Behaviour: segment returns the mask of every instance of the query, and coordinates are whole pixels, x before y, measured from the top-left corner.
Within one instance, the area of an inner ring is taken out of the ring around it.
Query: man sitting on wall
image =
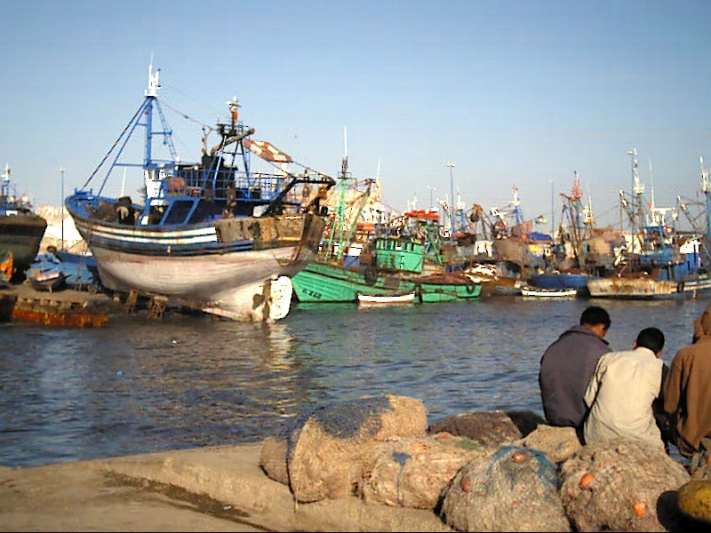
[[[672,360],[670,371],[664,383],[662,394],[664,402],[664,411],[675,419],[675,434],[672,439],[682,455],[690,459],[692,471],[697,467],[705,451],[711,453],[711,305],[694,324],[694,343],[681,349]]]
[[[665,341],[663,333],[658,328],[646,328],[640,332],[631,351],[614,352],[605,354],[601,357],[585,394],[586,405],[590,407],[590,412],[584,425],[584,438],[586,444],[622,438],[640,441],[664,451],[665,446],[653,412],[653,403],[660,393],[662,382],[662,370],[663,364],[660,358]]]
[[[581,432],[588,409],[584,400],[586,389],[601,356],[610,351],[608,342],[604,339],[611,324],[610,317],[606,310],[600,307],[593,306],[585,309],[580,318],[580,325],[573,327],[561,335],[545,352],[541,360],[539,378],[543,406],[547,422],[554,426],[570,426]]]

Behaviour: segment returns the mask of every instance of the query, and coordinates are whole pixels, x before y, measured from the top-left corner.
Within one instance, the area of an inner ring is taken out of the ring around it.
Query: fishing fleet
[[[544,216],[525,219],[518,190],[514,185],[510,203],[486,209],[476,202],[469,207],[454,197],[453,163],[449,163],[451,196],[428,209],[418,209],[415,202],[400,214],[382,204],[380,177],[359,179],[349,172],[347,148],[336,179],[299,162],[267,141],[255,139],[256,130],[241,121],[239,100],[227,101],[227,118],[203,129],[199,161],[187,162],[179,158],[160,102],[160,71],[149,66],[147,87],[139,107],[81,188],[66,197],[63,203],[86,244],[91,270],[72,272],[94,289],[123,297],[143,297],[236,320],[271,321],[286,317],[294,301],[303,304],[350,302],[364,307],[465,301],[500,295],[547,299],[584,297],[646,299],[686,297],[711,289],[709,243],[711,181],[701,158],[701,192],[705,201],[696,203],[678,198],[675,208],[657,207],[653,188],[648,196],[640,177],[637,149],[630,150],[631,190],[619,192],[620,226],[598,227],[589,196],[585,202],[580,176],[574,171],[570,191],[560,194],[560,222],[547,233],[538,229],[547,222]],[[3,175],[0,202],[0,268],[6,282],[19,279],[37,253],[47,222],[33,213],[29,202],[12,193],[9,166]],[[141,168],[143,183],[139,196],[109,194],[107,185],[120,168]],[[69,254],[53,250],[55,257],[41,260],[41,275],[32,281],[56,279],[47,271],[81,263]],[[132,137],[142,130],[143,159],[127,161],[126,147]],[[159,141],[168,157],[158,158],[156,148]],[[257,171],[256,160],[270,169]]]

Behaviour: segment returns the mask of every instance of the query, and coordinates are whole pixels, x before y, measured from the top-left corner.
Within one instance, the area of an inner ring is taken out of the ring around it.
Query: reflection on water
[[[197,446],[252,441],[276,432],[285,419],[303,409],[336,400],[389,392],[422,398],[434,418],[474,409],[530,409],[541,413],[537,381],[538,363],[543,350],[567,327],[574,324],[589,301],[574,300],[549,302],[511,298],[496,298],[464,304],[417,305],[359,310],[353,305],[298,306],[286,320],[269,326],[236,323],[201,317],[174,315],[162,322],[150,322],[141,317],[119,317],[106,328],[95,330],[64,330],[0,324],[0,465],[35,464]],[[614,322],[608,338],[615,349],[628,349],[640,328],[655,325],[668,335],[667,362],[691,337],[691,322],[705,307],[704,301],[600,302],[610,310]]]

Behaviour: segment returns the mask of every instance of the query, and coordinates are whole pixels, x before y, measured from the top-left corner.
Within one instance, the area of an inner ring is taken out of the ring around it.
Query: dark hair
[[[636,342],[637,347],[642,347],[650,349],[656,354],[662,351],[665,343],[665,338],[663,332],[657,328],[651,327],[642,330],[637,337]]]
[[[585,325],[594,326],[600,324],[604,326],[605,330],[608,330],[611,324],[611,320],[607,311],[601,307],[595,306],[590,306],[583,311],[580,320],[580,326]]]

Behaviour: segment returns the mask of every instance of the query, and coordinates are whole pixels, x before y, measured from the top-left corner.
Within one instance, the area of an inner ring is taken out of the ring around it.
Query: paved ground
[[[276,530],[327,531],[331,530],[444,531],[450,531],[432,512],[367,504],[356,498],[296,505],[288,488],[267,478],[258,466],[260,444],[216,447],[17,469],[0,467],[0,531],[18,530],[25,531],[253,531]]]

